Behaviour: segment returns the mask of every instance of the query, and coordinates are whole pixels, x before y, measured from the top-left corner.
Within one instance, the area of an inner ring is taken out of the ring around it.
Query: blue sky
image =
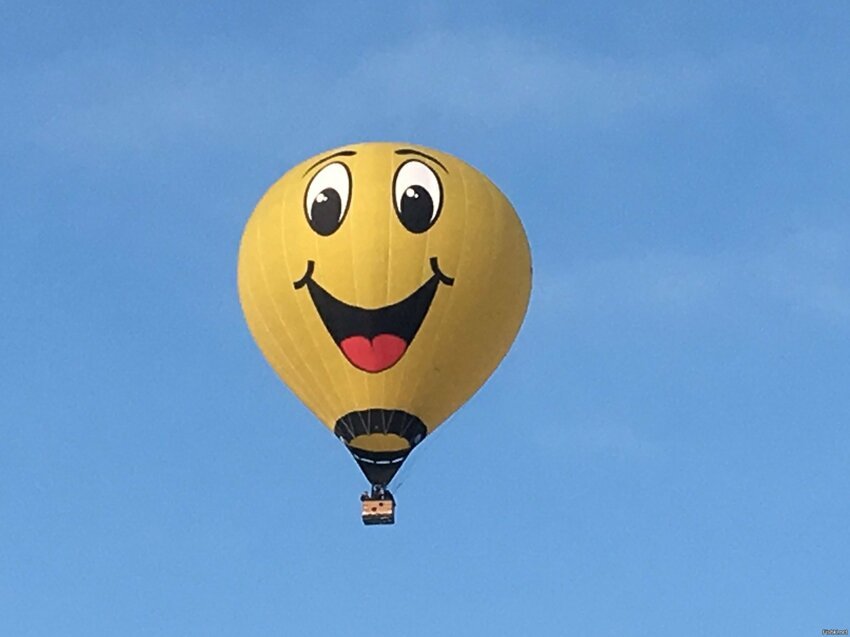
[[[818,635],[822,628],[849,628],[850,342],[850,5],[836,1],[793,7],[764,2],[522,3],[338,3],[152,3],[4,3],[0,9],[0,358],[0,635],[373,635],[376,624],[399,635],[721,635],[725,634]],[[533,302],[515,347],[489,383],[409,460],[400,477],[398,525],[364,529],[357,515],[362,476],[343,448],[273,376],[244,327],[235,287],[236,254],[242,226],[266,187],[296,162],[327,148],[363,140],[408,140],[454,153],[486,172],[513,201],[528,231],[535,265]]]

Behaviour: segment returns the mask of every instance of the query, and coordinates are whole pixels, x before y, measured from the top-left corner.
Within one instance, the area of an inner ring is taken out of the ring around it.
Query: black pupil
[[[402,222],[407,229],[412,232],[423,232],[430,227],[434,210],[433,201],[428,191],[423,187],[419,185],[412,185],[405,189],[400,202],[400,217]]]
[[[342,202],[339,194],[334,188],[326,188],[319,193],[312,202],[310,210],[310,223],[312,228],[319,234],[325,236],[332,234],[339,226],[341,222],[341,214]]]

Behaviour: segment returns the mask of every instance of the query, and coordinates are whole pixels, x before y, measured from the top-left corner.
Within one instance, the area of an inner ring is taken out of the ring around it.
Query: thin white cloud
[[[737,61],[676,56],[660,59],[617,59],[581,54],[500,32],[453,32],[428,33],[362,54],[352,65],[343,68],[245,47],[212,48],[207,50],[155,50],[131,48],[73,52],[38,68],[9,73],[2,79],[27,107],[23,117],[25,133],[45,146],[63,149],[99,149],[136,150],[191,143],[204,143],[224,146],[281,143],[296,144],[305,139],[347,139],[363,130],[407,130],[436,119],[458,125],[487,127],[509,123],[527,124],[537,121],[554,128],[603,125],[637,113],[668,113],[700,103],[738,71]]]
[[[643,60],[621,60],[568,53],[534,41],[490,32],[465,33],[446,32],[431,34],[367,57],[344,82],[348,87],[364,87],[377,104],[388,104],[394,109],[409,108],[424,114],[458,115],[496,122],[542,116],[562,123],[597,123],[627,112],[639,110],[670,110],[698,98],[714,87],[726,69],[710,61],[680,58]]]
[[[599,318],[670,323],[682,320],[695,324],[733,317],[741,318],[775,310],[842,324],[850,317],[850,232],[844,227],[802,231],[756,249],[704,255],[664,253],[579,262],[558,271],[541,271],[535,277],[535,309],[545,316],[557,316],[559,320],[595,320]]]
[[[217,146],[231,145],[243,136],[260,136],[265,126],[275,123],[293,131],[303,124],[295,114],[297,88],[306,85],[298,70],[286,68],[276,76],[269,62],[249,50],[233,56],[220,51],[200,52],[155,52],[116,50],[67,56],[32,74],[18,73],[16,79],[34,99],[35,108],[28,118],[31,124],[30,136],[42,145],[67,150],[121,150],[136,151],[191,144]]]
[[[842,322],[850,320],[850,232],[838,230],[812,229],[792,235],[779,249],[768,253],[755,260],[755,266],[758,273],[768,285],[771,293],[778,298],[783,299],[791,308],[813,312],[823,317]]]
[[[560,455],[567,452],[583,456],[613,458],[619,460],[628,460],[645,461],[656,459],[664,452],[663,445],[657,441],[653,441],[641,434],[637,428],[622,421],[599,419],[581,420],[559,427],[543,427],[535,430],[534,438],[538,444],[549,452]]]
[[[602,312],[640,314],[647,312],[667,314],[699,310],[720,301],[727,293],[731,273],[736,267],[720,258],[667,253],[632,257],[621,256],[576,263],[560,272],[544,271],[535,277],[535,300],[543,311],[564,311],[581,314]]]

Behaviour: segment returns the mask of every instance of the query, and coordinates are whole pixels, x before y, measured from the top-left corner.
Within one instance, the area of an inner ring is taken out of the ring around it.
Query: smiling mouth
[[[408,297],[392,305],[374,309],[361,308],[347,304],[335,298],[313,279],[315,261],[308,260],[305,275],[293,284],[296,290],[306,286],[319,315],[329,333],[348,361],[357,368],[370,373],[376,373],[388,369],[397,363],[408,349],[419,329],[429,309],[440,283],[450,286],[454,285],[454,279],[446,275],[440,270],[437,257],[431,257],[430,263],[433,274],[427,281]]]

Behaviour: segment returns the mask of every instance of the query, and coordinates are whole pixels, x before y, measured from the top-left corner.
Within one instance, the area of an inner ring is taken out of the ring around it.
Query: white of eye
[[[338,193],[341,204],[339,222],[343,218],[348,208],[351,188],[351,180],[348,170],[342,163],[334,162],[319,170],[308,185],[305,201],[306,215],[312,220],[312,206],[314,202],[323,203],[328,197],[322,193],[328,189],[333,189]]]
[[[394,199],[396,210],[400,212],[403,198],[409,189],[409,196],[413,196],[413,186],[420,186],[427,191],[433,203],[430,221],[434,221],[441,207],[441,188],[439,179],[433,170],[425,164],[412,159],[401,166],[396,175],[394,185]]]

